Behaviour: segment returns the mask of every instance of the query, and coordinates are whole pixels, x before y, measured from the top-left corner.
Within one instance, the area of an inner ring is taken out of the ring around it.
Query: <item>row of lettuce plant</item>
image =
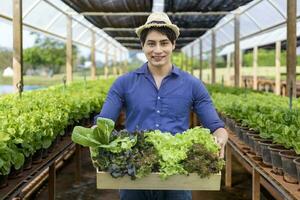
[[[286,97],[277,96],[270,93],[260,93],[249,90],[234,88],[229,88],[221,86],[208,86],[209,90],[210,91],[215,105],[218,111],[222,113],[222,114],[239,122],[246,126],[259,132],[261,137],[271,139],[276,143],[281,144],[288,148],[293,148],[300,155],[300,104],[297,99],[293,99],[293,105],[291,110],[289,107],[289,99]]]
[[[42,148],[48,148],[59,134],[63,135],[67,126],[74,125],[81,119],[89,117],[91,113],[97,112],[100,110],[107,92],[113,80],[106,81],[98,80],[97,81],[77,82],[67,86],[61,85],[53,86],[46,89],[24,92],[21,98],[17,95],[6,95],[0,98],[0,175],[8,175],[12,167],[18,169],[23,165],[25,158],[31,156],[37,151]]]

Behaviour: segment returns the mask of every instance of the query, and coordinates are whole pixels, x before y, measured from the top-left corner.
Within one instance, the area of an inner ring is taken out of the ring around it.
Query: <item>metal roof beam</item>
[[[268,1],[273,8],[286,20],[287,18],[284,14],[279,8],[276,2],[269,0]]]
[[[135,31],[135,28],[115,28],[109,27],[105,27],[101,29],[104,31]],[[180,31],[205,31],[210,30],[210,28],[180,28]]]
[[[40,0],[38,0],[34,2],[31,6],[32,7],[28,7],[30,8],[24,13],[23,18],[24,20],[28,14],[29,15],[34,8],[42,1]]]
[[[49,30],[50,26],[51,28],[55,22],[64,14],[60,12],[60,13],[57,14],[49,23],[46,27],[45,29],[46,31]]]
[[[136,41],[140,41],[140,39],[136,37],[114,37],[115,40],[121,40]],[[180,37],[176,40],[195,40],[199,37]]]
[[[153,12],[79,12],[81,13],[73,12],[68,12],[69,15],[75,15],[94,16],[147,16],[151,14]],[[169,15],[176,16],[210,16],[214,15],[217,16],[222,15],[226,15],[230,13],[231,12],[225,11],[214,11],[210,12],[165,12]]]

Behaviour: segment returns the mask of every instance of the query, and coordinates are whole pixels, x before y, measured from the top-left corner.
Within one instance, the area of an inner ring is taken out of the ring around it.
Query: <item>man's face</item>
[[[147,58],[149,64],[154,67],[162,67],[171,64],[171,55],[176,45],[171,43],[171,42],[166,35],[164,35],[161,33],[156,31],[152,31],[150,32],[149,32],[146,38],[145,42],[143,46],[143,50]]]

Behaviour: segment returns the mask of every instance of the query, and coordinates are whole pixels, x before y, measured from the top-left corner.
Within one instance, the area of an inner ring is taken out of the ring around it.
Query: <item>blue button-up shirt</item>
[[[100,114],[95,117],[102,117],[109,118],[116,121],[122,108],[126,113],[126,121],[125,125],[127,130],[131,132],[135,130],[153,130],[157,129],[163,131],[171,132],[173,134],[183,132],[189,128],[189,123],[190,111],[193,110],[198,116],[203,126],[207,128],[212,132],[221,127],[224,127],[224,123],[219,118],[213,105],[210,97],[205,87],[201,81],[187,73],[174,66],[170,74],[163,79],[160,88],[157,89],[154,79],[148,68],[147,62],[142,67],[132,72],[126,74],[118,78],[114,83],[110,89]]]

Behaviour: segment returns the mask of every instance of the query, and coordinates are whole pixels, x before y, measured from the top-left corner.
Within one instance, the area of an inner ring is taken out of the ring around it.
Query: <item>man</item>
[[[179,28],[173,24],[165,13],[152,13],[148,18],[146,23],[138,28],[136,32],[141,41],[142,48],[147,58],[148,62],[135,71],[126,74],[118,78],[112,86],[100,113],[97,117],[102,117],[109,118],[115,121],[119,115],[121,109],[125,109],[126,115],[126,129],[130,131],[139,130],[153,130],[157,129],[169,132],[173,134],[183,132],[189,128],[189,114],[191,109],[196,112],[203,126],[210,129],[213,134],[216,138],[217,143],[221,146],[221,157],[224,157],[224,147],[229,136],[224,128],[224,123],[219,119],[205,86],[199,80],[187,73],[182,71],[171,63],[171,58],[172,52],[175,48],[175,42],[179,35]],[[130,190],[121,190],[120,195],[122,200],[150,200],[154,199],[165,200],[191,200],[191,191],[152,191]]]

